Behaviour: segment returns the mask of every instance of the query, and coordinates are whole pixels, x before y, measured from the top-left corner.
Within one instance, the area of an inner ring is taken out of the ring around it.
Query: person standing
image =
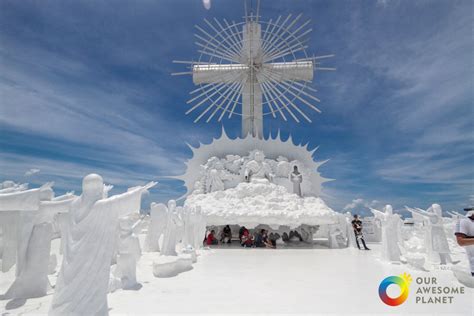
[[[359,242],[359,240],[361,241],[364,247],[364,250],[370,250],[366,245],[365,241],[363,237],[362,230],[362,221],[360,220],[358,214],[354,215],[354,219],[352,222],[352,226],[355,234],[356,240],[356,242],[358,249],[361,249]]]
[[[458,225],[456,225],[455,234],[458,244],[466,249],[467,257],[468,255],[468,260],[470,264],[471,274],[474,278],[474,208],[469,208],[464,210],[468,211],[467,212],[466,217],[461,219]]]

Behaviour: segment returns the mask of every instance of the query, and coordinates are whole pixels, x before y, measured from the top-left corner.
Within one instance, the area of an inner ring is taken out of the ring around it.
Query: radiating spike
[[[268,41],[272,39],[274,34],[275,27],[277,27],[280,20],[282,16],[280,14],[277,19],[273,24],[272,29],[266,34],[270,34],[266,37],[265,41]]]
[[[311,20],[308,20],[299,27],[294,31],[290,33],[289,34],[289,35],[282,39],[281,39],[279,43],[273,46],[272,50],[267,52],[268,56],[273,54],[282,48],[282,46],[289,46],[294,41],[308,33],[310,33],[307,31],[302,34],[298,35],[296,35],[296,34],[307,25],[309,24]],[[289,39],[293,37],[293,39],[289,40]],[[308,30],[311,31],[311,28]],[[271,47],[266,47],[269,48]]]
[[[268,95],[266,89],[262,86],[264,85],[260,84],[262,92],[264,96],[267,101],[267,102],[271,108],[272,114],[275,119],[276,117],[276,116],[274,112],[273,108],[271,105],[271,103],[274,101]],[[282,111],[281,110],[279,106],[274,102],[276,108],[284,120],[287,121],[286,117]]]
[[[214,44],[213,42],[206,39],[197,34],[194,34],[194,36],[208,45],[210,45],[215,48],[219,50],[225,49],[224,48],[229,50],[229,48],[221,43],[219,43],[219,45]],[[235,53],[234,51],[230,51],[230,53],[227,53],[227,55],[234,56],[238,58],[240,54]],[[202,47],[204,46],[200,45],[198,45]]]
[[[231,32],[234,42],[238,44],[237,48],[241,53],[242,45],[243,45],[239,30],[234,31],[235,24],[230,25],[225,18],[223,20],[230,32]]]
[[[282,29],[283,31],[285,30],[284,26],[288,21],[291,18],[292,14],[290,13],[284,21],[279,25],[277,25],[277,28],[274,32],[272,29],[271,39],[270,37],[269,42],[273,42],[275,38],[278,38],[279,34],[281,31]]]
[[[265,55],[264,62],[265,62],[276,59],[289,54],[294,53],[306,48],[307,46],[308,45],[303,45],[303,41],[301,41],[296,38],[295,39],[287,43],[287,48],[281,51],[278,51],[271,55],[264,53]],[[305,32],[301,34],[301,37],[312,31],[312,29],[310,29]]]
[[[205,65],[210,64],[216,64],[214,63],[203,62],[189,61],[173,60],[172,63],[183,64],[187,64],[198,65],[207,64]]]
[[[319,67],[314,68],[318,70],[329,71],[336,71],[336,68],[331,68]]]
[[[263,81],[260,85],[262,89],[262,93],[263,92],[267,95],[265,96],[269,101],[274,103],[275,107],[278,111],[284,120],[285,121],[287,121],[287,119],[281,108],[276,102],[274,96],[272,99],[272,94],[271,96],[270,91],[267,91],[267,89],[265,85],[263,85]]]
[[[286,109],[296,122],[300,122],[299,120],[294,114],[288,106],[286,106],[284,102],[283,102],[278,94],[278,92],[275,92],[274,89],[273,85],[267,84],[269,83],[264,83],[262,82],[263,85],[267,87],[267,89],[271,95],[278,100],[281,105]]]
[[[229,42],[228,41],[224,36],[222,36],[221,32],[220,32],[216,29],[212,23],[211,23],[206,19],[203,20],[216,32],[216,36],[215,37],[219,36],[224,42],[225,43]],[[238,55],[240,53],[237,51],[234,52]]]
[[[233,90],[238,86],[239,82],[235,82],[231,85],[230,85],[228,89],[224,92],[222,94],[214,103],[215,103],[223,96],[224,96],[224,100],[218,105],[216,105],[216,107],[214,111],[211,114],[206,121],[208,123],[221,107],[222,103],[223,103],[227,100],[228,100],[229,95],[233,95],[232,96],[239,90]]]
[[[225,33],[229,42],[231,42],[236,49],[237,51],[237,55],[239,55],[240,51],[238,48],[241,43],[237,42],[236,42],[232,39],[234,39],[232,32],[228,33],[228,31],[231,31],[227,28],[224,28],[216,18],[214,18],[214,20],[216,23],[221,29],[221,31]]]
[[[280,93],[281,97],[285,99],[293,108],[309,122],[311,123],[312,122],[310,118],[300,109],[290,100],[285,96],[285,91],[282,91],[278,89],[278,85],[282,83],[276,81],[269,77],[268,77],[271,81],[275,83],[274,87],[276,91],[277,91]],[[286,91],[290,91],[288,90],[287,90]]]
[[[227,53],[219,48],[212,48],[205,44],[199,42],[195,42],[196,45],[201,47],[201,48],[207,52],[216,53],[226,57],[232,60],[238,60],[238,56],[234,54],[235,55],[231,55]]]
[[[217,103],[225,94],[226,96],[227,90],[228,92],[231,86],[227,86],[227,87],[223,92],[223,93],[219,95],[219,97],[212,102],[211,103],[194,121],[195,124],[197,122]]]
[[[240,91],[241,91],[241,84],[240,82],[235,90],[234,94],[230,99],[229,101],[226,105],[218,119],[219,123],[220,122],[227,111],[231,103],[235,101],[233,100],[238,100]]]
[[[198,103],[195,105],[185,113],[186,115],[188,114],[201,105],[208,100],[210,100],[210,98],[216,94],[221,90],[227,86],[225,84],[220,87],[220,88],[215,90],[212,94],[203,99]]]
[[[212,52],[202,50],[198,50],[200,53],[215,57],[220,59],[225,60],[232,63],[238,63],[238,61],[233,59],[231,59],[221,55],[212,53]]]
[[[194,73],[192,72],[174,72],[176,73],[171,73],[172,76],[185,75],[191,75]]]
[[[221,82],[211,87],[195,97],[187,101],[186,103],[189,104],[193,102],[208,93],[209,93],[217,88],[217,87],[225,85],[225,83]]]

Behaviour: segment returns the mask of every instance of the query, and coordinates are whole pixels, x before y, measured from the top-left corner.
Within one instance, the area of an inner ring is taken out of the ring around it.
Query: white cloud
[[[34,168],[29,169],[28,171],[26,171],[24,175],[26,176],[24,177],[28,177],[31,176],[40,172],[40,169]]]
[[[355,198],[357,199],[353,199],[351,203],[347,204],[343,209],[343,211],[348,211],[359,210],[363,208],[367,209],[371,208],[375,208],[381,204],[378,200],[367,201],[362,198]]]

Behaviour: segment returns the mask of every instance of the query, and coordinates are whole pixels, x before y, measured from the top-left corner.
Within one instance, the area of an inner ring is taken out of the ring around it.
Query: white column
[[[261,66],[261,28],[259,24],[254,22],[248,22],[243,27],[243,42],[242,55],[246,59],[241,62],[249,65],[250,69],[247,80],[244,84],[242,91],[242,138],[250,134],[255,137],[262,138],[263,134],[262,94],[262,92],[258,83],[254,69]]]

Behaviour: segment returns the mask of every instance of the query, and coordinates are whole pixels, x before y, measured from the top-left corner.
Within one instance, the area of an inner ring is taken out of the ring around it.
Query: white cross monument
[[[200,86],[190,94],[198,94],[187,102],[195,104],[185,113],[187,114],[199,108],[203,110],[195,120],[197,122],[208,113],[207,123],[219,112],[218,122],[227,113],[230,119],[235,112],[237,105],[241,103],[242,129],[242,138],[250,134],[261,139],[263,135],[263,116],[270,114],[275,118],[278,113],[286,122],[288,113],[297,123],[300,116],[311,122],[310,118],[301,110],[299,105],[303,104],[316,111],[321,111],[308,101],[320,101],[310,93],[317,90],[307,85],[312,81],[314,70],[335,70],[331,68],[321,68],[316,60],[333,56],[308,57],[305,51],[306,47],[302,40],[312,29],[304,29],[310,21],[298,25],[301,14],[292,19],[291,13],[284,19],[280,16],[274,21],[260,22],[257,8],[257,15],[247,14],[244,22],[231,24],[224,19],[222,23],[215,19],[213,24],[205,19],[208,30],[195,26],[201,32],[195,35],[198,40],[196,44],[200,47],[199,61],[173,61],[192,65],[189,72],[174,73],[173,75],[192,74],[194,84]],[[211,103],[206,107],[201,107],[206,103]]]

